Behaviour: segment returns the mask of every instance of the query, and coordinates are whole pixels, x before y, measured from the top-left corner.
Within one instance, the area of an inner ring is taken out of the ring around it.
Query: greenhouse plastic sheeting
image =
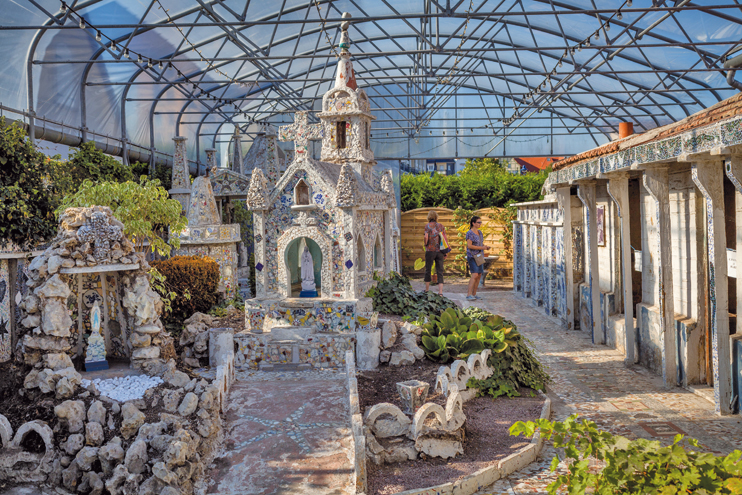
[[[648,2],[512,0],[404,0],[322,0],[273,2],[241,0],[72,0],[64,13],[58,0],[0,0],[3,14],[0,31],[0,102],[3,114],[28,121],[34,115],[36,126],[64,129],[67,136],[117,142],[111,149],[120,149],[123,139],[138,149],[172,153],[172,136],[186,136],[188,159],[205,162],[205,148],[217,147],[224,162],[235,124],[245,133],[243,153],[262,122],[291,123],[295,110],[320,110],[322,94],[333,85],[340,14],[351,12],[351,50],[359,85],[369,93],[375,118],[370,142],[379,159],[574,154],[615,139],[618,122],[632,121],[639,132],[681,119],[735,94],[722,69],[725,60],[741,53],[742,7],[733,0],[701,2]],[[541,87],[535,101],[526,95]]]

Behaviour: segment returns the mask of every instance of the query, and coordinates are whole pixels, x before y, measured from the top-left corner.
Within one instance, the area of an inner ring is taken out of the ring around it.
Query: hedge
[[[175,292],[176,296],[171,304],[172,310],[167,319],[173,322],[181,322],[197,312],[206,312],[217,303],[218,297],[217,289],[220,276],[219,265],[215,260],[209,257],[187,256],[175,256],[166,260],[150,262],[152,266],[165,276],[164,286],[168,292]]]

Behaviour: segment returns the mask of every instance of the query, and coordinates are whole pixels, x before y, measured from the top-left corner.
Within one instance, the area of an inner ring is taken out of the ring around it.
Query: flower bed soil
[[[517,421],[535,420],[539,418],[544,400],[541,396],[530,397],[531,389],[520,389],[522,397],[493,399],[489,397],[474,398],[463,405],[466,416],[464,454],[452,459],[428,458],[422,457],[414,461],[378,466],[367,460],[368,484],[368,495],[386,495],[412,489],[428,487],[455,481],[495,463],[527,445],[530,440],[523,437],[513,437],[508,434],[509,427]],[[377,372],[359,372],[358,377],[359,397],[362,415],[368,407],[381,402],[389,402],[401,407],[401,400],[396,390],[396,382],[415,379],[427,382],[434,386],[436,374],[439,364],[426,359],[409,366],[397,367],[381,366]],[[445,397],[441,394],[429,396],[428,400],[445,406]]]

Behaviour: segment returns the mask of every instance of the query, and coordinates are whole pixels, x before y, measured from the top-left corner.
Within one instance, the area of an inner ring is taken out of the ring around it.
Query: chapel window
[[[346,148],[346,121],[338,121],[336,124],[336,149],[342,149]]]
[[[358,271],[362,273],[366,271],[366,257],[365,248],[361,236],[357,236],[357,254],[358,258],[357,261]]]
[[[295,188],[295,205],[310,205],[310,199],[309,188],[302,178],[297,184]]]

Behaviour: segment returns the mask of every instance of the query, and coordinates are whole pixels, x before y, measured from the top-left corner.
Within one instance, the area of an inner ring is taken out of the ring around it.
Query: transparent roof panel
[[[724,62],[742,52],[742,8],[736,0],[689,2],[615,2],[607,0],[454,0],[289,0],[278,2],[239,0],[76,0],[63,12],[61,0],[36,0],[32,2],[6,2],[0,37],[0,99],[4,111],[48,124],[65,126],[77,136],[85,128],[98,139],[125,140],[139,148],[170,152],[174,135],[188,136],[189,159],[205,161],[205,149],[228,141],[235,124],[250,138],[259,122],[291,123],[294,110],[319,110],[322,96],[334,83],[340,17],[344,11],[352,14],[349,32],[357,79],[370,98],[374,121],[371,142],[378,157],[394,159],[539,154],[574,154],[614,139],[619,122],[632,121],[639,132],[676,121],[737,93],[728,83]]]

